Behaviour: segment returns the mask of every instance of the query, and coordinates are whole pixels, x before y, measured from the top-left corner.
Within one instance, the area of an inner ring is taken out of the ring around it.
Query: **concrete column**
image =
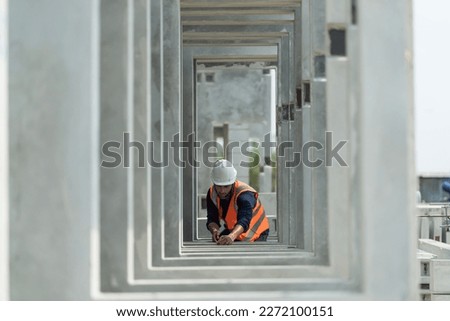
[[[98,156],[98,147],[94,146],[96,133],[93,127],[98,109],[94,99],[96,88],[94,49],[99,40],[94,38],[98,18],[95,14],[98,1],[87,0],[47,1],[15,0],[9,2],[9,80],[9,127],[10,223],[9,252],[11,300],[85,300],[90,298],[90,254],[91,216],[96,193],[94,181],[98,162],[93,162]]]
[[[313,52],[311,56],[312,71],[311,88],[311,137],[313,141],[318,142],[323,146],[326,146],[324,130],[328,128],[327,119],[327,111],[326,82],[327,74],[325,68],[325,56],[327,52],[326,37],[326,2],[323,0],[312,0],[310,5],[311,15],[311,51]],[[317,167],[313,166],[311,171],[312,195],[313,223],[317,227],[314,232],[314,240],[315,252],[323,255],[328,252],[328,239],[323,236],[328,234],[329,223],[328,190],[329,179],[325,163]],[[311,148],[311,159],[325,159],[325,151]]]
[[[7,23],[7,0],[0,0],[0,300],[7,300],[9,297],[9,233],[9,207],[8,184],[8,102],[7,79],[7,63],[8,59],[7,54],[8,50]]]
[[[416,188],[413,133],[412,32],[412,7],[411,0],[382,0],[378,1],[359,1],[357,6],[359,33],[358,37],[360,58],[359,64],[360,76],[360,131],[359,138],[360,154],[361,210],[364,235],[361,241],[364,246],[364,274],[363,287],[373,298],[394,299],[417,299],[417,262],[415,258],[416,244]],[[387,20],[390,23],[379,23]]]
[[[342,260],[343,257],[350,258],[352,254],[356,257],[361,257],[353,246],[355,237],[349,222],[356,222],[351,207],[353,193],[352,192],[351,169],[352,165],[350,161],[352,141],[350,128],[354,125],[350,122],[350,108],[349,63],[357,58],[344,52],[335,53],[336,39],[331,45],[331,37],[329,37],[330,48],[325,67],[327,77],[326,88],[326,123],[327,137],[326,142],[331,149],[339,142],[344,142],[343,146],[339,151],[339,155],[343,159],[339,161],[330,159],[325,160],[327,173],[327,200],[329,210],[328,214],[330,259],[331,264],[335,266],[339,274],[344,278],[352,278],[359,281],[357,273],[353,272],[357,267],[352,268],[352,259]],[[350,17],[351,12],[349,0],[340,0],[336,1],[327,1],[327,8],[326,12],[327,34],[331,32],[346,32],[347,26],[351,24]]]
[[[100,36],[101,40],[100,49],[100,106],[100,145],[102,146],[109,141],[115,141],[122,142],[124,132],[129,132],[132,119],[132,113],[129,109],[133,91],[130,82],[133,74],[132,67],[132,62],[129,57],[133,40],[128,38],[133,34],[127,24],[133,21],[131,2],[119,0],[102,0],[100,7]],[[100,286],[101,291],[111,291],[116,288],[125,287],[127,283],[126,277],[127,259],[127,231],[123,227],[129,225],[127,213],[130,208],[129,192],[127,184],[132,177],[132,168],[125,168],[125,160],[115,168],[101,167],[100,172],[100,194],[99,240],[101,249],[99,254],[101,279]],[[125,155],[125,146],[121,147],[121,155]]]

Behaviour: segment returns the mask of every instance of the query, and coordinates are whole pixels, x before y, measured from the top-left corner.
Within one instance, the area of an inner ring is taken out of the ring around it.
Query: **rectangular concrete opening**
[[[225,6],[215,1],[209,3],[183,2],[181,6],[183,96],[183,134],[186,141],[192,133],[203,147],[205,140],[227,143],[234,142],[252,144],[264,142],[273,147],[259,159],[259,170],[254,165],[252,171],[238,167],[238,177],[256,187],[270,212],[270,240],[285,248],[297,249],[308,252],[313,251],[313,238],[327,232],[319,226],[320,219],[315,221],[317,225],[313,228],[313,217],[311,184],[314,179],[300,164],[295,164],[294,159],[298,158],[295,152],[301,150],[303,142],[300,133],[304,131],[303,124],[311,121],[306,110],[306,117],[302,117],[300,109],[292,102],[297,101],[295,87],[302,83],[300,42],[301,10],[300,2],[291,1],[280,8],[272,7],[269,2],[253,3],[247,8],[244,3],[233,2]],[[183,251],[192,251],[191,247],[211,246],[210,252],[225,250],[214,247],[206,227],[206,210],[201,207],[210,184],[208,166],[188,167],[183,170]],[[235,166],[243,160],[243,153],[225,149],[216,154],[232,160]],[[222,92],[216,89],[221,78],[232,73],[238,75],[235,80],[222,85]],[[255,95],[255,89],[245,89],[245,85],[252,83],[267,87],[266,91]],[[259,186],[259,180],[251,176],[264,177],[264,185]],[[247,249],[248,245],[239,245],[235,250],[242,251],[242,247]],[[284,149],[279,156],[277,146],[282,145]],[[202,158],[206,150],[201,150],[202,155],[196,154],[197,159]],[[326,250],[318,256],[327,257]],[[208,75],[215,82],[207,82]],[[310,137],[310,133],[306,132],[305,139]],[[305,171],[306,181],[301,177]],[[213,111],[218,117],[212,117]],[[258,245],[258,252],[263,245]],[[313,128],[308,125],[305,130]],[[282,117],[287,112],[288,117]]]
[[[194,168],[194,176],[197,183],[194,209],[194,240],[210,240],[211,236],[206,227],[206,193],[211,184],[210,173],[213,163],[218,159],[224,158],[230,161],[238,171],[237,179],[252,186],[258,191],[271,224],[270,240],[277,241],[276,172],[276,147],[264,148],[264,138],[276,144],[275,115],[276,87],[276,67],[264,67],[268,63],[229,63],[225,64],[197,60],[196,71],[197,75],[195,87],[196,125],[196,141],[200,142],[200,147],[197,152],[198,167]],[[203,80],[205,75],[213,75],[215,82],[211,83]],[[265,163],[267,158],[269,163]]]

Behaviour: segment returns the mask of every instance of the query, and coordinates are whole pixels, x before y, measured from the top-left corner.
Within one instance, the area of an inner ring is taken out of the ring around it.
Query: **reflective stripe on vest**
[[[238,209],[237,200],[240,194],[247,191],[254,193],[256,200],[255,205],[252,210],[252,217],[247,232],[241,234],[235,239],[239,240],[252,242],[258,238],[260,234],[269,228],[269,222],[265,214],[265,210],[258,197],[258,193],[250,186],[240,181],[236,181],[233,187],[232,194],[227,212],[224,220],[222,210],[220,204],[220,198],[212,185],[210,188],[210,196],[212,201],[217,208],[219,213],[219,218],[225,221],[227,229],[232,230],[237,222],[237,217]]]

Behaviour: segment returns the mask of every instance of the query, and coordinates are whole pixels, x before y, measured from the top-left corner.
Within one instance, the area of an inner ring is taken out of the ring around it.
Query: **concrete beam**
[[[180,5],[182,9],[203,9],[201,8],[209,9],[213,8],[218,9],[229,9],[250,8],[254,8],[258,9],[265,8],[271,8],[277,10],[281,8],[293,8],[298,6],[301,4],[301,0],[278,0],[274,1],[272,0],[264,1],[266,0],[246,1],[233,1],[211,0],[187,1],[180,0]]]

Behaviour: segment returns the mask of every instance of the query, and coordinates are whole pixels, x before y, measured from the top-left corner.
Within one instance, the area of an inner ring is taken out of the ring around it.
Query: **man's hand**
[[[218,244],[216,245],[229,245],[233,244],[234,240],[242,233],[244,232],[244,228],[241,226],[237,224],[236,224],[231,233],[227,235],[222,235],[218,240],[216,243]]]
[[[212,236],[212,240],[213,242],[217,242],[219,239],[220,233],[218,229],[213,229],[215,230],[211,231]]]
[[[220,230],[219,226],[218,225],[214,223],[210,223],[208,227],[208,228],[211,233],[212,237],[212,241],[214,242],[218,242],[220,234],[219,230]]]
[[[234,242],[234,238],[229,235],[223,235],[218,239],[217,244],[220,245],[230,245]]]

